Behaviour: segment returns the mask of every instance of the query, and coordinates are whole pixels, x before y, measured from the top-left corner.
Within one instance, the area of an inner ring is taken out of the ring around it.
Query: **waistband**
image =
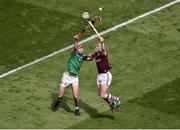
[[[109,71],[105,72],[98,72],[98,74],[105,74],[111,72]]]
[[[78,77],[79,76],[68,72],[64,72],[63,74],[70,76]]]

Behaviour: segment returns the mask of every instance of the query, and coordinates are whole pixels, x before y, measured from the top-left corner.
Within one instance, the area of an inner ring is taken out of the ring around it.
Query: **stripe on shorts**
[[[109,77],[109,73],[107,71],[107,80],[106,84],[108,87]]]

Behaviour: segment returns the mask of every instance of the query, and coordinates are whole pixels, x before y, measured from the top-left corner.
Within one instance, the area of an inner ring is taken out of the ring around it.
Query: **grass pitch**
[[[51,112],[51,103],[57,91],[60,79],[65,68],[67,59],[71,51],[70,50],[47,60],[41,62],[9,76],[4,78],[0,79],[0,103],[0,128],[180,128],[180,110],[179,106],[180,100],[180,43],[180,15],[179,13],[180,7],[179,3],[167,9],[161,11],[155,14],[144,18],[136,22],[104,36],[109,53],[110,62],[112,67],[113,81],[109,91],[116,95],[121,95],[123,102],[119,112],[112,114],[106,103],[97,96],[96,89],[96,70],[94,62],[85,62],[81,70],[80,75],[81,116],[78,118],[73,115],[74,105],[70,89],[67,89],[66,96],[61,108],[56,112]],[[98,4],[94,0],[92,8],[81,1],[82,3],[66,1],[62,2],[57,0],[53,2],[49,0],[41,1],[30,1],[22,0],[20,1],[0,0],[0,15],[1,16],[0,22],[1,26],[0,31],[3,35],[0,36],[2,44],[0,44],[1,54],[1,72],[5,72],[20,65],[28,62],[50,52],[68,45],[69,41],[75,32],[79,31],[83,24],[80,14],[86,8],[92,10],[96,9]],[[117,23],[121,22],[155,8],[170,1],[167,0],[160,0],[156,1],[144,0],[140,2],[133,0],[113,1],[117,3],[112,5],[108,2],[104,2],[103,6],[108,8],[103,14],[104,22],[96,26],[99,30],[103,30]],[[94,40],[85,45],[86,52],[92,51],[97,40]],[[111,17],[113,13],[120,14],[115,18]],[[84,37],[88,36],[93,33],[89,30]],[[20,27],[22,21],[25,25],[24,29]],[[4,25],[2,21],[8,18]],[[94,11],[95,15],[101,13]],[[74,4],[76,8],[70,8]],[[71,5],[68,9],[65,5]]]
[[[99,31],[106,29],[114,25],[118,24],[136,16],[143,13],[151,10],[171,1],[172,0],[159,0],[157,1],[143,0],[140,2],[136,0],[122,0],[104,1],[80,0],[74,1],[68,0],[64,1],[60,0],[20,0],[0,0],[0,40],[1,41],[0,48],[1,55],[0,56],[0,72],[1,74],[10,70],[18,67],[43,56],[72,44],[73,40],[72,39],[75,34],[87,25],[87,24],[83,19],[81,15],[84,10],[90,11],[92,16],[99,15],[103,18],[102,22],[97,26]],[[89,29],[82,38],[92,35],[94,32]],[[98,10],[99,6],[102,6],[103,12]]]

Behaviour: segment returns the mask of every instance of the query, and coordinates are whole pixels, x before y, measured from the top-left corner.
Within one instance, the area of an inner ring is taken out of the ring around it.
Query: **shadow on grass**
[[[82,101],[81,99],[80,102],[81,108],[85,110],[85,112],[86,112],[91,116],[89,117],[96,118],[103,118],[114,119],[114,116],[112,115],[98,113],[97,109],[96,109],[92,107],[88,104],[87,103]]]
[[[84,110],[85,110],[85,111],[90,117],[95,118],[103,118],[114,119],[114,116],[112,115],[98,113],[97,109],[96,109],[92,107],[88,104],[85,102],[81,100],[80,101],[80,108]],[[67,101],[70,100],[74,100],[68,97],[64,96],[64,98],[60,106],[59,107],[63,108],[66,112],[73,113],[74,113],[74,111],[70,109],[71,108],[67,105]],[[58,95],[56,94],[58,93],[52,93],[52,97],[51,110],[55,112],[53,105],[56,100]]]
[[[53,106],[56,100],[57,100],[58,94],[56,93],[52,93],[52,97],[51,110],[55,112],[55,110],[56,112],[59,107],[60,109],[60,107],[64,109],[65,111],[70,113],[74,113],[74,111],[70,109],[71,108],[67,105],[67,101],[71,98],[69,98],[65,96],[64,97],[62,102],[57,109],[53,108],[55,107]]]
[[[129,103],[136,103],[144,107],[149,108],[156,109],[156,110],[164,112],[169,114],[173,114],[180,117],[180,78],[177,79],[172,81],[164,85],[159,88],[152,91],[144,95],[140,98],[136,98],[129,101]]]

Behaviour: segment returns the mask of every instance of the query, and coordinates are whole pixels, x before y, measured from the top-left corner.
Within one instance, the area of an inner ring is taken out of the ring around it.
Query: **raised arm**
[[[101,48],[101,52],[105,55],[107,55],[107,51],[105,46],[104,39],[102,36],[99,40],[99,43],[96,44],[100,44]]]
[[[75,35],[74,38],[77,42],[78,41],[82,35],[89,27],[89,25],[87,25],[87,26]],[[95,24],[101,21],[101,17],[100,16],[96,16],[90,19],[92,24],[94,25]]]

